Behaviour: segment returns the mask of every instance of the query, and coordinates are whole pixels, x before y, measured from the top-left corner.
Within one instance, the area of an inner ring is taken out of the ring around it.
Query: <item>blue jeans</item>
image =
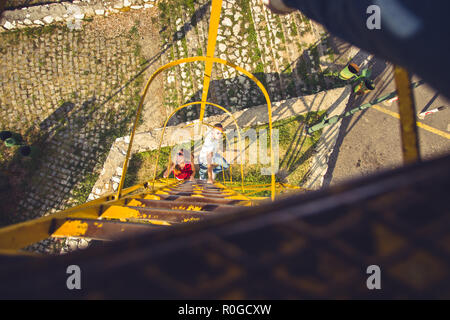
[[[213,168],[212,172],[216,175],[221,172],[228,169],[229,165],[227,161],[220,155],[216,153],[216,154],[213,155],[212,162],[213,164],[217,164],[217,166]],[[208,165],[204,163],[200,163],[199,168],[199,175],[201,180],[206,180],[208,177]]]

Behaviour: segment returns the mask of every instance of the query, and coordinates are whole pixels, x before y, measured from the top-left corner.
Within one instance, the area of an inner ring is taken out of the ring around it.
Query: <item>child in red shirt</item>
[[[186,161],[186,155],[189,159],[189,152],[185,153],[185,149],[180,149],[176,155],[173,163],[169,159],[169,164],[167,169],[163,176],[167,178],[173,170],[176,179],[181,180],[189,180],[193,181],[195,176],[195,169],[192,153],[190,156],[190,160]]]

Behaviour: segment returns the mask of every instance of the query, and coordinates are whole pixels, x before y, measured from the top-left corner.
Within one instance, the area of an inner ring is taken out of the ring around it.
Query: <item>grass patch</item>
[[[253,20],[251,13],[250,5],[248,1],[239,1],[239,3],[242,8],[243,18],[244,22],[247,22],[249,26],[246,31],[247,36],[247,40],[249,44],[248,47],[251,48],[249,55],[251,56],[251,61],[255,64],[261,61],[261,55],[262,55],[261,51],[258,47],[257,35]]]
[[[295,37],[298,33],[297,25],[296,25],[295,21],[292,21],[291,24],[291,28],[290,32],[292,37]]]
[[[305,175],[309,168],[309,161],[317,142],[320,137],[320,132],[310,136],[305,135],[303,130],[305,125],[310,125],[317,122],[321,114],[317,112],[312,112],[305,115],[301,115],[278,121],[273,123],[273,128],[278,130],[279,134],[279,173],[275,179],[279,182],[283,182],[295,185],[299,185],[303,182]],[[270,183],[270,176],[261,176],[260,172],[262,167],[266,167],[269,165],[247,165],[244,171],[245,181],[260,183]],[[257,131],[264,129],[268,131],[268,124],[256,127]],[[248,148],[247,142],[245,147]],[[239,176],[234,177],[239,179]]]
[[[264,73],[264,65],[260,62],[259,62],[256,67],[255,69],[255,73]]]
[[[52,34],[56,31],[59,30],[68,31],[68,29],[66,25],[62,24],[59,24],[55,23],[57,24],[44,25],[46,26],[38,27],[27,27],[21,30],[17,30],[12,32],[22,33],[29,37],[34,38],[38,38],[46,34]]]
[[[94,185],[98,178],[98,174],[92,173],[90,173],[86,175],[85,179],[81,182],[74,188],[72,192],[72,196],[74,200],[74,205],[80,205],[86,203]]]
[[[195,8],[194,4],[195,0],[186,0],[182,1],[185,8],[191,13],[195,12]]]
[[[136,43],[135,46],[133,53],[135,57],[137,57],[141,55],[142,50],[142,46],[138,43]]]
[[[155,167],[155,163],[158,152],[157,150],[150,151],[139,153],[134,154],[131,158],[129,164],[126,174],[124,185],[125,187],[129,187],[152,179],[154,174]],[[168,160],[171,149],[171,147],[162,147],[159,157],[158,164],[157,177],[162,177],[163,174],[168,164]]]
[[[137,38],[139,34],[139,32],[138,28],[140,24],[140,22],[139,20],[135,20],[134,23],[133,28],[132,26],[129,32],[129,36],[133,38]]]

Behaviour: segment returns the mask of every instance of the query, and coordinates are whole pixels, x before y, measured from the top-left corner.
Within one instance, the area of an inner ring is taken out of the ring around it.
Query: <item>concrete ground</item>
[[[395,168],[403,165],[403,161],[401,148],[400,123],[396,116],[399,107],[395,101],[391,104],[384,102],[375,107],[363,111],[343,120],[337,143],[329,162],[329,167],[324,180],[324,185],[333,185],[353,178],[367,175],[382,170]],[[422,159],[431,159],[450,152],[450,108],[449,99],[438,93],[428,85],[425,84],[413,90],[416,101],[416,114],[443,106],[447,106],[446,110],[426,116],[424,120],[416,119],[421,123],[419,129],[419,146]],[[396,90],[392,66],[380,59],[372,59],[369,63],[373,69],[376,86],[374,92],[358,99],[351,97],[348,107],[350,109]],[[418,81],[419,77],[413,76],[413,82]]]

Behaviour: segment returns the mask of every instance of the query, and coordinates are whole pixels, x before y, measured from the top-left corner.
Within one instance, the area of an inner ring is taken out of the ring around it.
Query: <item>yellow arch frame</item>
[[[190,57],[173,61],[161,67],[154,72],[145,85],[137,111],[130,138],[130,142],[128,148],[123,168],[121,180],[116,195],[116,199],[120,198],[124,183],[127,168],[135,133],[143,106],[144,101],[151,83],[152,83],[156,76],[160,74],[163,71],[174,66],[185,63],[200,61],[204,61],[210,63],[218,63],[229,66],[240,72],[250,78],[260,89],[265,97],[268,109],[269,124],[270,142],[271,172],[271,199],[275,200],[275,177],[274,168],[275,166],[274,161],[272,137],[272,111],[270,98],[267,91],[260,81],[252,74],[246,70],[225,60],[213,57],[197,56],[199,57]]]

